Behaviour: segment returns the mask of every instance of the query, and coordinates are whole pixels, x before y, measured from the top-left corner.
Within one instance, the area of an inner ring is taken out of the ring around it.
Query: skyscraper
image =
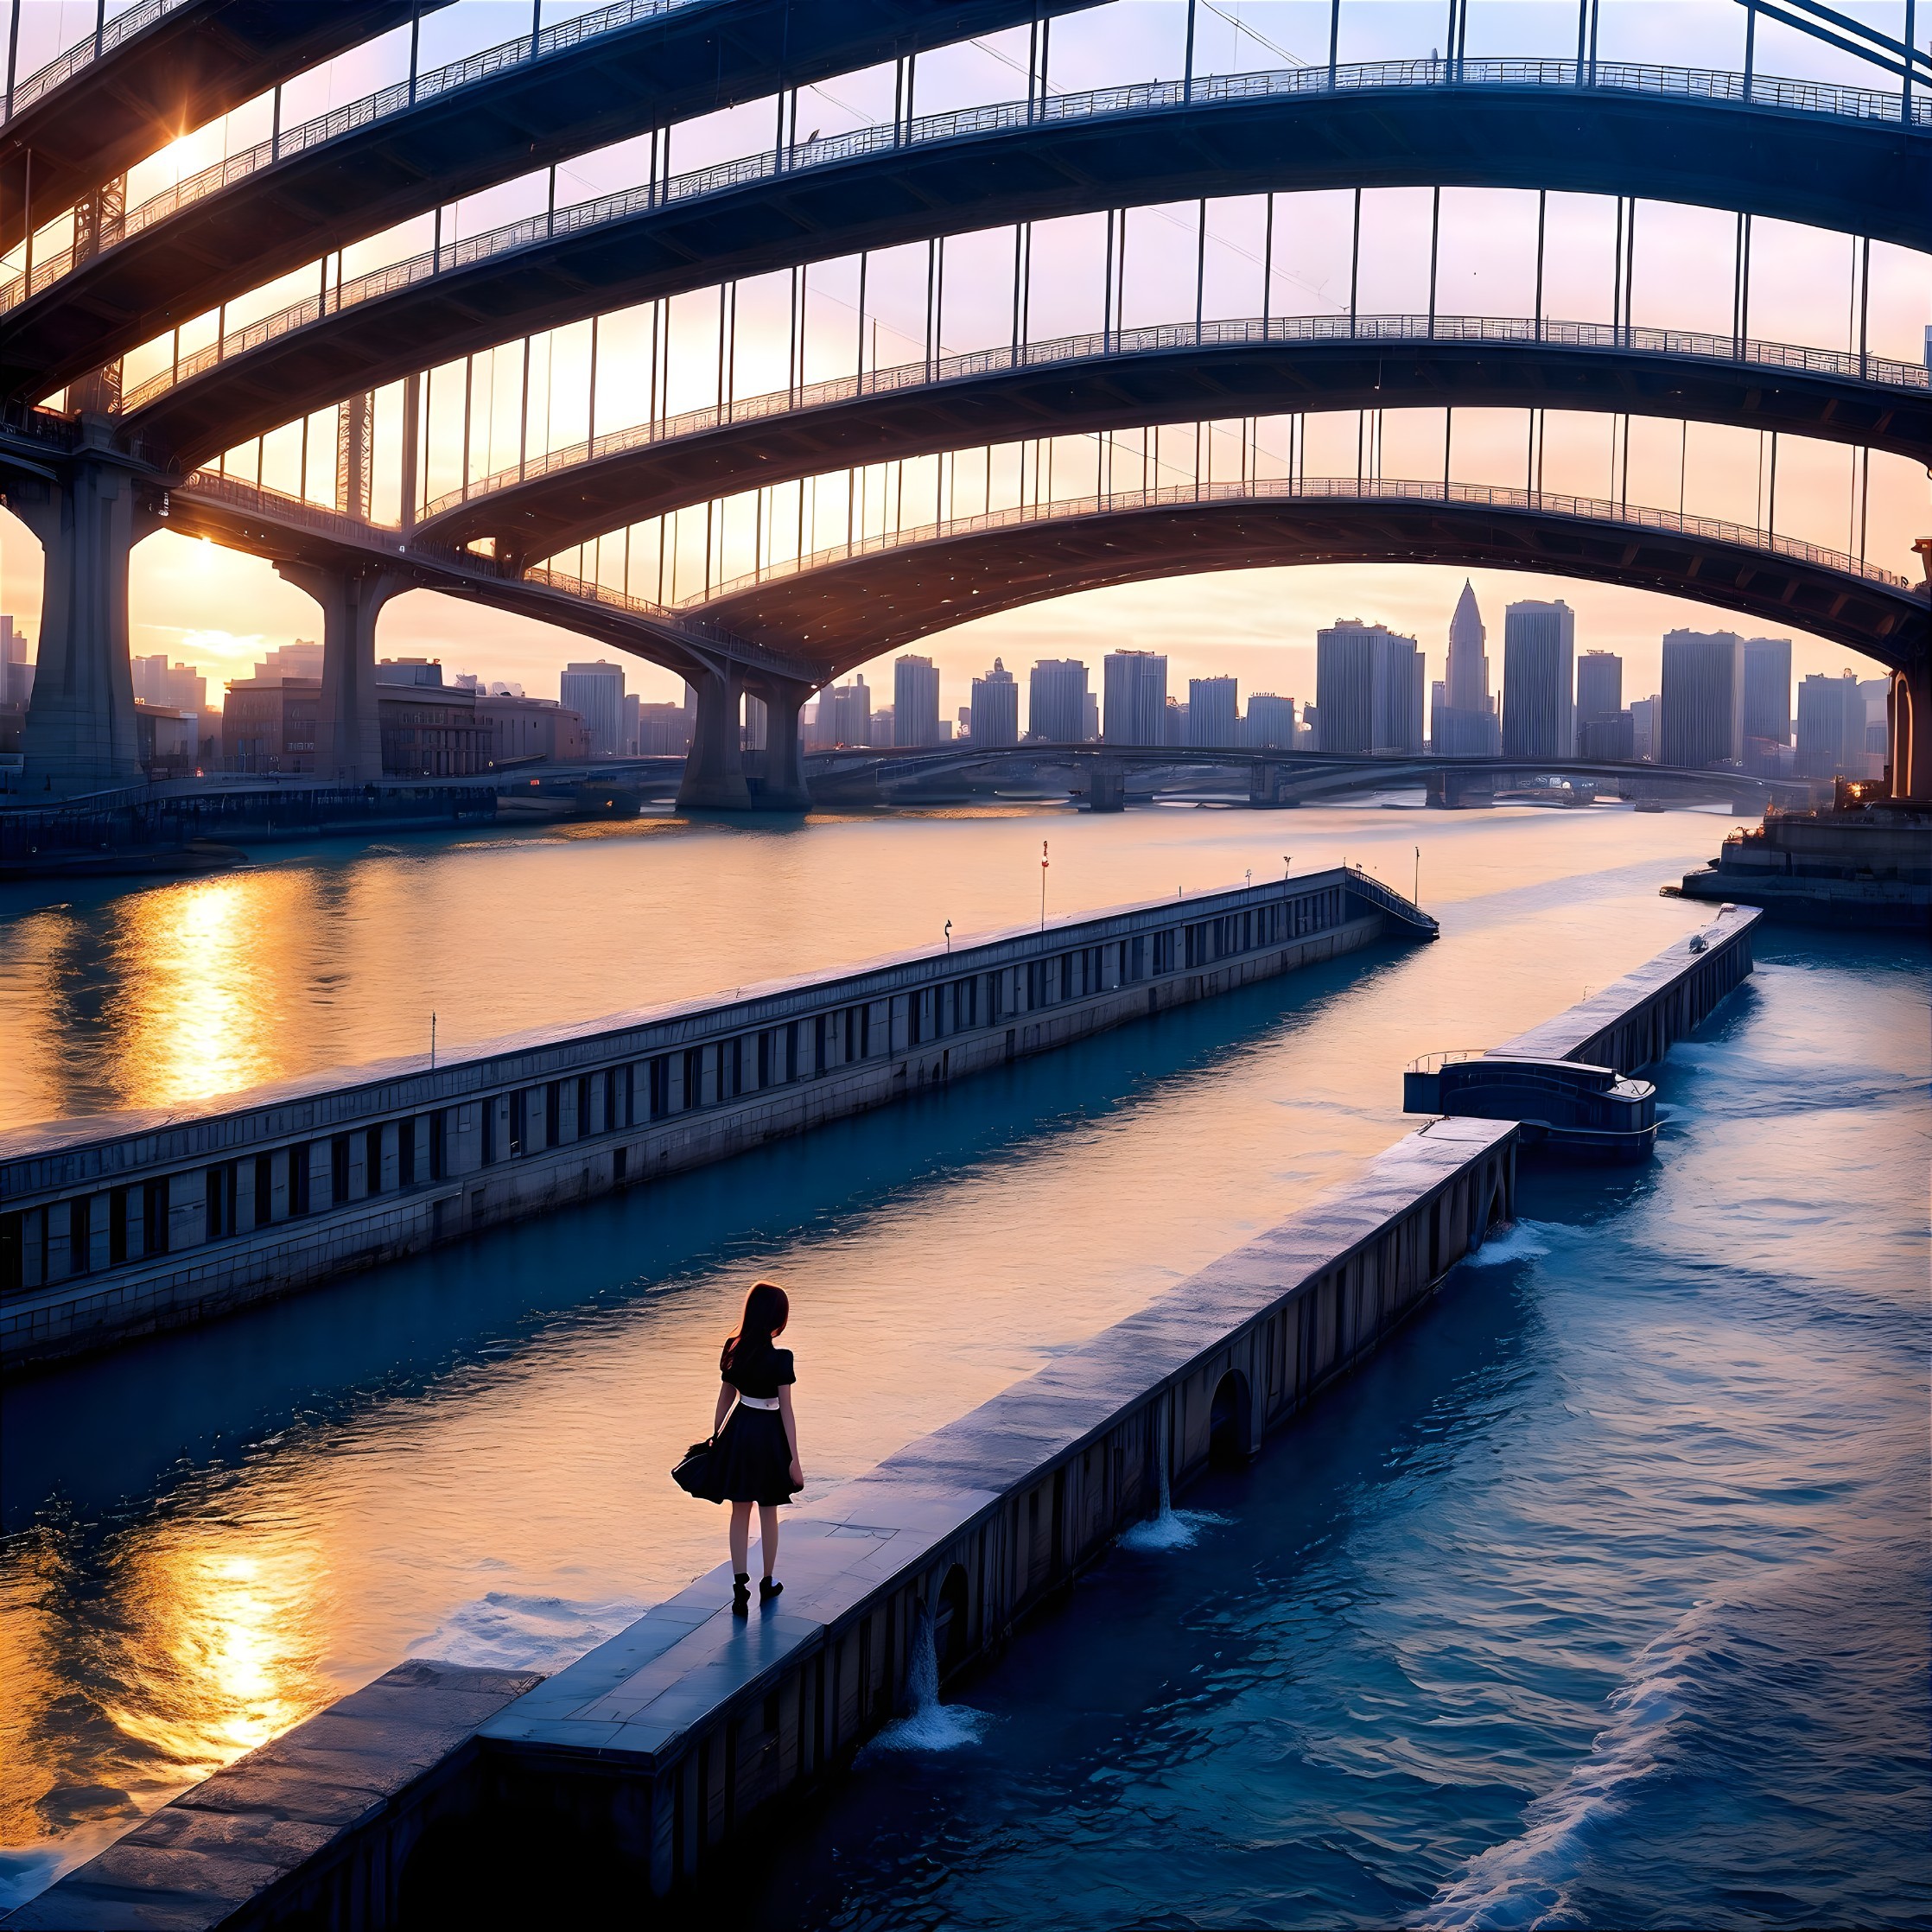
[[[1259,748],[1293,748],[1296,731],[1294,699],[1269,693],[1255,693],[1249,698],[1246,720],[1246,743]]]
[[[1739,638],[1732,632],[1700,633],[1681,629],[1667,633],[1662,641],[1662,683],[1657,762],[1685,767],[1703,767],[1739,759],[1742,754],[1743,658]]]
[[[1322,751],[1414,753],[1421,750],[1424,662],[1417,639],[1390,632],[1386,626],[1345,620],[1317,632],[1317,747]]]
[[[817,745],[825,748],[870,746],[871,742],[872,695],[861,674],[849,683],[826,687],[820,695],[814,740]]]
[[[1080,660],[1037,660],[1029,677],[1028,735],[1034,740],[1054,744],[1079,743],[1087,736],[1086,721],[1089,696],[1087,666]]]
[[[1492,756],[1500,749],[1499,724],[1489,686],[1486,632],[1471,583],[1466,580],[1449,625],[1447,660],[1445,677],[1434,688],[1430,727],[1431,747],[1438,756]]]
[[[1012,674],[1005,670],[1002,661],[996,657],[992,670],[971,682],[970,739],[976,748],[1012,747],[1018,743],[1018,685]]]
[[[1505,757],[1568,758],[1574,752],[1574,612],[1561,600],[1554,602],[1524,601],[1506,606],[1502,731],[1502,753]]]
[[[1109,744],[1158,747],[1166,742],[1166,658],[1163,655],[1144,651],[1121,651],[1108,654],[1103,661],[1103,740]]]
[[[1187,743],[1198,747],[1226,747],[1239,743],[1238,679],[1231,676],[1190,679],[1187,710]]]
[[[625,675],[621,666],[600,660],[591,663],[568,664],[561,677],[560,700],[562,707],[577,712],[584,720],[591,758],[620,757],[624,749],[624,715]]]
[[[909,654],[894,660],[893,743],[903,747],[929,747],[943,742],[939,720],[939,675],[931,658]]]
[[[1792,644],[1790,639],[1747,639],[1743,645],[1743,735],[1745,740],[1758,740],[1780,747],[1790,742],[1792,732]]]
[[[1814,674],[1805,677],[1797,690],[1795,773],[1802,777],[1829,778],[1842,774],[1862,776],[1865,769],[1865,707],[1854,675],[1848,670],[1838,677]]]
[[[1578,723],[1616,715],[1623,710],[1621,693],[1623,663],[1620,656],[1601,650],[1586,651],[1575,663],[1575,706]]]

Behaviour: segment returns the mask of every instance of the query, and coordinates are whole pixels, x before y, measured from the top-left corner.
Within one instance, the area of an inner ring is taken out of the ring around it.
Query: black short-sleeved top
[[[745,1395],[762,1400],[776,1399],[779,1386],[795,1383],[792,1351],[776,1348],[768,1343],[759,1348],[740,1348],[730,1369],[722,1371],[721,1380]]]

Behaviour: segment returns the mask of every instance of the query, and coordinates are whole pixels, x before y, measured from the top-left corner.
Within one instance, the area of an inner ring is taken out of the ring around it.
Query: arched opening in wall
[[[1222,1467],[1242,1466],[1250,1459],[1250,1396],[1247,1378],[1239,1370],[1230,1370],[1223,1376],[1214,1392],[1210,1418],[1209,1457],[1211,1465]]]
[[[947,1573],[935,1598],[933,1614],[933,1638],[939,1675],[943,1681],[965,1661],[969,1635],[969,1584],[964,1567],[956,1564]]]

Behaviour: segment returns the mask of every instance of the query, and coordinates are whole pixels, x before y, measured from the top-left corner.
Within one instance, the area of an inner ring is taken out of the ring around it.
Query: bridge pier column
[[[1123,765],[1115,760],[1096,759],[1087,763],[1088,779],[1085,808],[1090,812],[1106,813],[1124,811],[1126,801],[1126,772]]]
[[[1286,774],[1283,767],[1276,764],[1258,761],[1250,767],[1249,803],[1251,809],[1280,809],[1291,801],[1284,801],[1281,796],[1281,785]]]
[[[799,713],[812,690],[810,685],[772,679],[761,682],[758,693],[766,706],[765,747],[747,758],[747,779],[753,804],[759,810],[802,812],[810,809],[810,798],[805,773]]]
[[[740,737],[740,700],[745,688],[741,677],[728,670],[722,673],[706,671],[687,676],[696,698],[692,743],[676,802],[679,810],[742,810],[755,809],[745,771]]]
[[[347,783],[372,783],[383,778],[378,689],[375,678],[375,633],[378,614],[388,600],[410,585],[405,573],[379,567],[356,572],[294,562],[277,562],[277,574],[317,601],[323,613],[324,652],[315,755],[316,777]]]
[[[23,737],[26,791],[72,795],[137,782],[143,777],[129,651],[128,561],[137,536],[137,481],[125,460],[113,451],[105,419],[83,418],[87,443],[53,476],[8,477],[5,501],[35,536],[43,550],[43,599],[37,670]]]
[[[1890,792],[1892,798],[1932,801],[1932,659],[1922,658],[1913,669],[1892,671],[1887,706]]]

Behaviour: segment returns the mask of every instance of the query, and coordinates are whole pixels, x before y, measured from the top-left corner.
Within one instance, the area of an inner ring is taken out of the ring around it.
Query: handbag
[[[692,1445],[671,1471],[672,1478],[682,1489],[695,1496],[703,1496],[702,1487],[715,1441],[715,1437]]]

